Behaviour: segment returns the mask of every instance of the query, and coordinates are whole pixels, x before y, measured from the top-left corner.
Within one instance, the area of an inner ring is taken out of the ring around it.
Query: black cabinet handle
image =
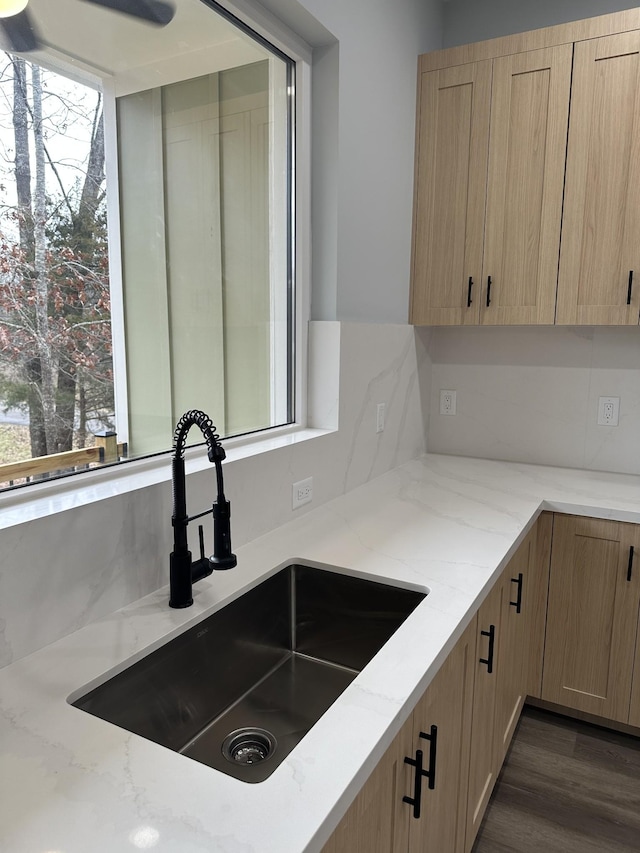
[[[473,278],[469,276],[468,284],[467,307],[470,307],[472,304],[472,296]]]
[[[403,796],[403,802],[413,806],[413,815],[414,819],[419,819],[421,812],[421,805],[422,783],[423,777],[428,780],[428,786],[432,791],[435,787],[436,771],[437,741],[437,726],[432,725],[429,734],[421,731],[418,736],[430,742],[429,757],[429,767],[425,770],[423,767],[423,751],[419,749],[416,750],[415,758],[405,757],[404,762],[415,768],[414,785],[414,792],[413,797]]]
[[[631,583],[633,566],[634,552],[634,547],[632,544],[629,549],[629,554],[627,574],[627,581]]]
[[[431,790],[435,789],[436,773],[437,741],[437,726],[433,724],[430,728],[430,734],[420,731],[419,737],[430,742],[429,757],[429,766],[428,770],[422,770],[423,774],[428,780],[428,788]]]
[[[491,300],[491,293],[492,277],[488,275],[487,282],[486,307],[488,308],[490,306]]]
[[[523,582],[523,573],[519,573],[517,578],[512,578],[511,583],[517,583],[517,590],[516,601],[510,601],[509,604],[516,608],[516,613],[519,614],[521,613],[522,598]]]
[[[490,675],[493,671],[494,648],[495,640],[495,625],[491,624],[488,631],[481,630],[481,636],[487,636],[489,639],[488,655],[486,659],[480,657],[479,662],[487,666],[487,671]]]
[[[405,756],[404,761],[405,763],[415,767],[414,788],[414,793],[413,797],[403,796],[403,802],[413,806],[413,818],[420,819],[421,805],[422,779],[424,772],[422,764],[423,760],[423,751],[418,749],[416,753],[415,759],[410,758]]]
[[[632,291],[633,281],[633,270],[629,270],[628,286],[627,301],[627,305],[631,304]]]

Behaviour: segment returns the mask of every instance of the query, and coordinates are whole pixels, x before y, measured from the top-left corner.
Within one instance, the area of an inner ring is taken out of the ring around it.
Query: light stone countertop
[[[310,512],[238,550],[238,567],[230,572],[215,574],[194,586],[194,606],[186,610],[170,610],[165,588],[23,659],[0,671],[0,853],[129,853],[152,849],[161,853],[313,853],[321,847],[405,720],[541,510],[546,509],[640,523],[640,477],[453,457],[426,455]],[[330,564],[363,575],[430,590],[429,595],[265,783],[250,786],[69,706],[67,697],[135,656],[152,649],[227,602],[271,570],[294,558]]]

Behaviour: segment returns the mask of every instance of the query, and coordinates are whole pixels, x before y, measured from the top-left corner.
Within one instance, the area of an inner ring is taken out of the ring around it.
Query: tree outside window
[[[2,424],[4,442],[0,447],[0,464],[28,456],[37,457],[87,446],[94,439],[88,427],[113,427],[113,380],[106,219],[104,132],[101,94],[16,57],[5,55],[0,82],[0,423],[9,411],[22,413],[28,432],[28,453],[20,437],[20,428]]]

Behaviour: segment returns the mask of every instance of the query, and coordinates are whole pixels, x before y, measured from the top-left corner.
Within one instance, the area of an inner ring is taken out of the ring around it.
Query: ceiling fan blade
[[[166,25],[173,19],[175,12],[174,6],[170,3],[163,0],[85,0],[85,2],[89,2],[112,10],[118,12],[126,14],[160,26]]]
[[[0,18],[0,27],[5,36],[8,43],[7,50],[18,53],[25,53],[39,48],[39,39],[37,31],[27,10],[23,11],[10,17]]]

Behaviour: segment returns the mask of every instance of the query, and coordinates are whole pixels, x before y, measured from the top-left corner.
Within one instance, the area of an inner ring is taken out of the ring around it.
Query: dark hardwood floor
[[[633,853],[640,851],[640,739],[532,708],[526,707],[489,805],[472,853]]]

